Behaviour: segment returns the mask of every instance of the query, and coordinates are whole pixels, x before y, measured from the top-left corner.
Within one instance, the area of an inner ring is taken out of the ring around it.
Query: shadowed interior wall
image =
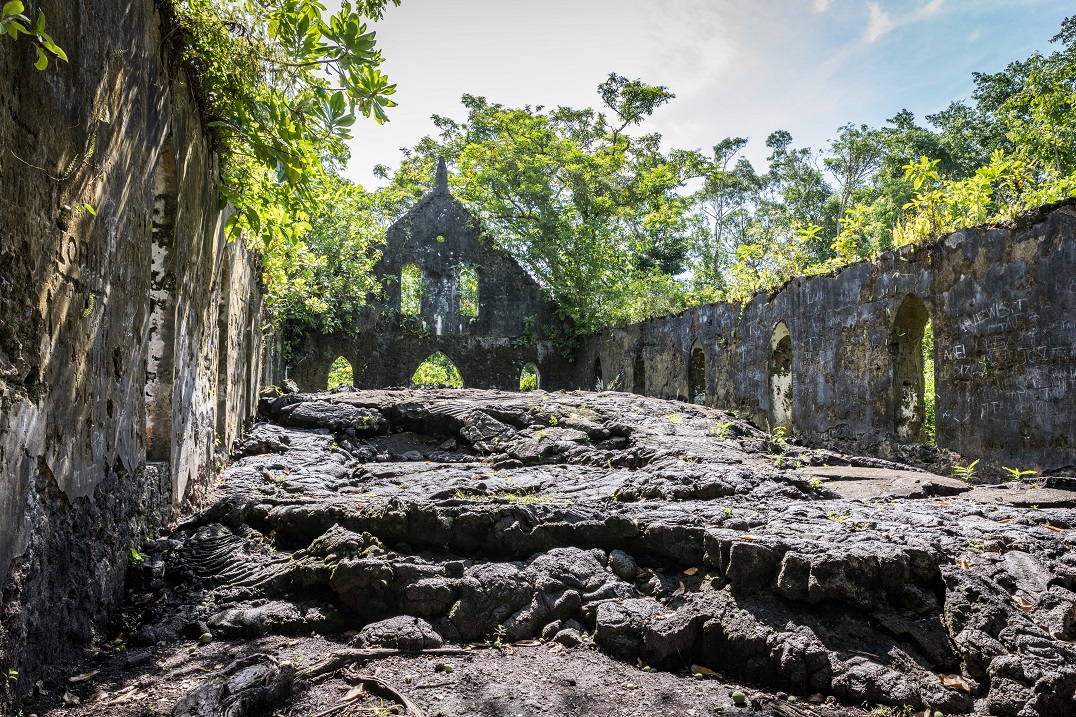
[[[0,409],[0,671],[18,671],[17,690],[29,690],[39,677],[64,678],[66,664],[92,636],[110,633],[109,622],[121,600],[129,552],[165,522],[187,510],[207,489],[218,459],[255,408],[262,364],[262,298],[257,279],[257,258],[240,243],[227,244],[215,178],[219,172],[184,72],[171,64],[161,36],[178,37],[152,0],[90,4],[73,0],[41,0],[51,34],[70,58],[37,72],[32,42],[7,38],[0,59],[0,137],[6,155],[0,165]]]

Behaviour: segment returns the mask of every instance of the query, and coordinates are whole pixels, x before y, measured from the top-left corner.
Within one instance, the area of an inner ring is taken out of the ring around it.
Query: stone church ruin
[[[1071,203],[1044,209],[1013,227],[970,229],[884,254],[875,261],[846,266],[832,275],[798,278],[771,295],[760,294],[745,305],[718,303],[624,327],[611,328],[582,342],[566,360],[548,331],[555,313],[536,282],[510,257],[491,246],[472,216],[449,192],[443,163],[434,188],[386,232],[384,254],[374,271],[386,279],[384,296],[373,298],[352,333],[309,337],[290,373],[304,391],[324,389],[330,365],[340,355],[356,368],[355,387],[406,386],[416,366],[437,350],[457,364],[467,387],[515,390],[527,362],[539,369],[544,390],[591,389],[599,383],[639,394],[734,410],[764,429],[780,428],[808,443],[887,458],[915,459],[903,446],[924,443],[923,339],[928,321],[933,326],[937,445],[997,466],[1021,465],[1048,471],[1076,468],[1076,447],[1066,427],[1076,420],[1074,400],[1076,288],[1072,278],[1076,260],[1076,214]],[[476,272],[478,289],[473,316],[462,311],[461,279],[466,269]],[[408,313],[405,275],[415,272],[413,311]]]
[[[387,230],[376,272],[380,285],[347,332],[305,336],[286,365],[267,321],[257,253],[225,237],[215,155],[185,66],[171,58],[179,32],[157,2],[95,3],[61,72],[1,74],[0,135],[34,165],[0,162],[0,561],[0,716],[235,717],[286,715],[742,714],[783,716],[896,714],[1056,717],[1076,712],[1076,203],[1047,205],[1006,225],[964,229],[823,275],[802,277],[741,304],[715,303],[561,343],[556,307],[526,269],[494,245],[438,168],[432,189]],[[440,357],[462,377],[463,389],[410,387],[419,365]],[[34,169],[90,154],[63,182]],[[333,365],[350,367],[351,383],[326,390]],[[47,2],[51,19],[78,6]]]
[[[416,367],[435,352],[441,352],[458,368],[467,387],[518,390],[521,370],[528,364],[537,367],[544,388],[566,386],[572,383],[571,366],[562,361],[546,329],[554,321],[553,310],[540,286],[510,256],[492,247],[468,210],[449,192],[447,170],[442,160],[437,172],[434,188],[387,230],[381,258],[372,271],[384,284],[381,296],[372,296],[355,326],[343,335],[309,336],[289,374],[306,390],[325,389],[330,365],[340,355],[353,366],[355,387],[366,388],[408,385]]]

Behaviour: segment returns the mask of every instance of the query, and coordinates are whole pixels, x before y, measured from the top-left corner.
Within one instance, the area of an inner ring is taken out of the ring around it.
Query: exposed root
[[[358,662],[404,655],[454,655],[467,654],[473,651],[469,648],[437,648],[414,652],[388,648],[368,648],[364,649],[345,649],[332,654],[324,660],[298,673],[297,678],[302,679],[309,679],[338,670]]]
[[[414,701],[387,682],[375,676],[359,674],[355,678],[358,682],[362,683],[366,690],[372,694],[385,699],[390,699],[403,705],[410,717],[425,717],[425,713]]]
[[[389,683],[376,676],[352,673],[348,675],[347,681],[354,686],[338,703],[327,709],[317,713],[312,717],[332,717],[345,711],[351,714],[376,711],[353,706],[355,702],[364,695],[368,694],[398,703],[403,706],[410,717],[425,717],[423,710],[412,700]]]

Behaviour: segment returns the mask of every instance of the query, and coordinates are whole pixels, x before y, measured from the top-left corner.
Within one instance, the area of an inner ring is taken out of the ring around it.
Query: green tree
[[[279,326],[286,351],[290,350],[301,337],[313,333],[349,332],[369,294],[379,292],[381,287],[373,273],[373,267],[380,257],[377,245],[382,241],[387,222],[373,195],[334,174],[326,174],[313,185],[312,190],[322,201],[310,211],[304,230],[294,242],[273,242],[263,255],[262,274],[268,289],[269,308]]]
[[[839,129],[837,138],[831,141],[823,163],[836,182],[839,201],[838,220],[842,219],[853,197],[867,186],[868,181],[880,165],[883,154],[883,150],[880,132],[865,125],[855,126],[849,123]]]
[[[569,332],[585,331],[683,307],[694,300],[672,276],[683,272],[695,234],[702,228],[691,197],[681,192],[683,168],[660,150],[660,135],[628,133],[673,96],[667,89],[613,74],[597,88],[607,110],[532,107],[510,108],[467,94],[461,100],[468,113],[464,122],[434,115],[439,138],[427,137],[405,153],[404,161],[381,196],[385,205],[405,209],[426,191],[437,157],[442,156],[455,168],[451,181],[457,195],[473,210],[494,242],[512,254],[547,290],[561,308]]]
[[[316,194],[326,169],[347,161],[346,139],[358,113],[383,123],[395,88],[378,69],[382,59],[363,18],[380,18],[387,4],[400,0],[364,0],[356,5],[345,1],[338,12],[326,17],[323,6],[315,0],[177,0],[175,7],[185,40],[182,46],[186,66],[196,68],[193,79],[202,96],[210,126],[215,131],[223,161],[222,197],[238,209],[226,226],[232,237],[242,232],[265,250],[279,242],[291,245],[286,251],[297,252],[307,210],[322,203]]]
[[[754,222],[753,206],[764,182],[747,159],[737,156],[749,142],[745,137],[725,138],[713,147],[712,158],[697,152],[680,152],[679,159],[691,178],[702,178],[702,184],[694,198],[711,228],[710,233],[700,233],[694,247],[693,279],[696,286],[713,288],[724,292],[728,287],[726,272],[735,259],[737,247],[750,242],[750,232]]]

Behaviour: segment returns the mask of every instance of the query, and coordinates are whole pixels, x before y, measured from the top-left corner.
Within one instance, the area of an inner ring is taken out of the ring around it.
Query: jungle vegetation
[[[1009,220],[1023,211],[1076,193],[1076,16],[1064,20],[1049,54],[1036,53],[997,72],[974,74],[974,94],[922,119],[903,109],[878,128],[849,122],[824,147],[799,147],[788,131],[774,130],[763,139],[769,153],[766,167],[756,167],[742,155],[751,138],[722,138],[709,149],[668,149],[645,125],[653,113],[676,98],[670,89],[612,73],[598,85],[595,108],[505,106],[478,95],[463,95],[460,116],[433,116],[438,132],[407,150],[399,167],[377,167],[387,186],[370,192],[341,178],[350,127],[359,115],[381,123],[390,117],[394,87],[379,69],[381,54],[366,23],[400,0],[359,0],[330,16],[316,0],[174,0],[177,21],[184,31],[183,60],[198,70],[199,84],[222,157],[222,198],[238,209],[227,227],[234,236],[243,233],[263,254],[263,272],[274,317],[287,336],[342,330],[378,285],[371,272],[385,228],[430,189],[438,156],[450,163],[452,191],[478,216],[491,241],[511,252],[560,305],[566,338],[601,327],[630,322],[716,300],[744,301],[757,291],[774,289],[795,276],[829,271],[889,249],[972,225]]]

